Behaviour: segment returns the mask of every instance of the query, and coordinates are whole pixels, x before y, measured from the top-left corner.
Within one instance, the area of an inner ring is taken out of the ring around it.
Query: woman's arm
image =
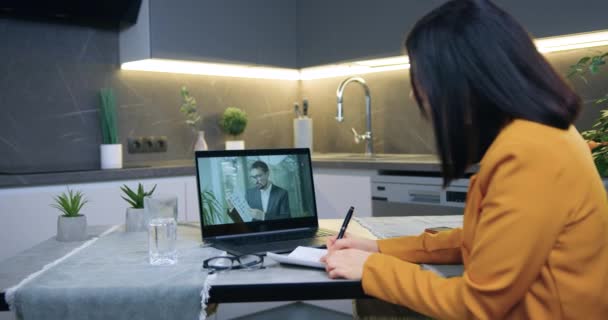
[[[424,233],[418,236],[411,236],[394,238],[382,240],[378,240],[377,244],[380,252],[410,262],[419,263],[453,264],[462,263],[461,247],[462,241],[462,229],[458,228],[447,231],[443,231],[436,234]]]

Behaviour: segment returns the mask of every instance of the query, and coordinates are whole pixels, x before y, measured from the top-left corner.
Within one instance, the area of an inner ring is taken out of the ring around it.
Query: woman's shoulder
[[[479,178],[491,176],[496,170],[502,167],[508,167],[515,172],[524,171],[529,175],[557,175],[576,167],[587,167],[592,173],[594,169],[588,146],[578,132],[573,126],[566,130],[552,127],[531,121],[521,120],[515,120],[502,130],[487,151],[480,163]]]

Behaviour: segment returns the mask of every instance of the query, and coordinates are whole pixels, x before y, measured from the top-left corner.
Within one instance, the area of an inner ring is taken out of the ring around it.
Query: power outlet
[[[128,153],[151,153],[166,152],[168,147],[168,140],[166,136],[154,137],[156,136],[147,136],[143,137],[129,137],[127,141],[128,147]]]

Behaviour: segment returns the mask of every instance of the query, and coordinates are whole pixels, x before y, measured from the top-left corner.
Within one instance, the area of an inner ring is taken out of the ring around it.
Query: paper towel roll
[[[294,148],[309,148],[312,153],[313,146],[313,122],[311,118],[305,117],[301,117],[293,120],[294,136]]]

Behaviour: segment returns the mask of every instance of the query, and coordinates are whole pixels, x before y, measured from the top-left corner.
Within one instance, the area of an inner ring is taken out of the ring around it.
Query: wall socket
[[[128,145],[128,153],[149,153],[166,152],[168,147],[168,140],[166,136],[161,136],[157,137],[153,136],[145,136],[143,137],[128,137],[127,143]]]

